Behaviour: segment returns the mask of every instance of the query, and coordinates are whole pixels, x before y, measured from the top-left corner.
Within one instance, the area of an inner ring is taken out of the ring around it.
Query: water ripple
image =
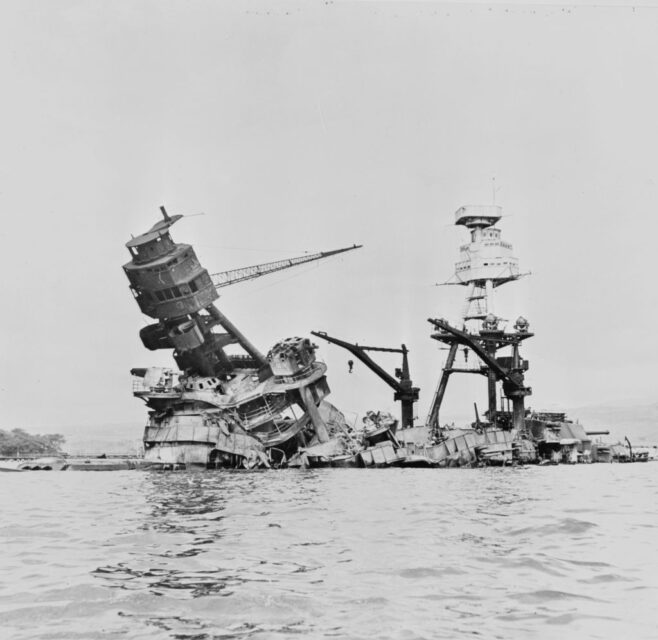
[[[390,639],[435,638],[555,638],[557,628],[563,638],[657,637],[658,560],[655,545],[658,464],[510,469],[481,469],[427,472],[423,470],[332,470],[247,473],[235,472],[164,474],[133,472],[100,473],[4,474],[0,588],[0,625],[11,640],[51,638],[183,640],[310,638]]]

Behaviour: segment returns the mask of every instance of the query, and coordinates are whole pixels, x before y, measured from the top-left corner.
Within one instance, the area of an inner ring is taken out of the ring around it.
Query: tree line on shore
[[[58,434],[32,434],[28,433],[22,429],[17,428],[10,431],[0,430],[0,456],[5,457],[18,457],[28,455],[54,455],[62,453],[62,447],[65,441],[64,435]]]

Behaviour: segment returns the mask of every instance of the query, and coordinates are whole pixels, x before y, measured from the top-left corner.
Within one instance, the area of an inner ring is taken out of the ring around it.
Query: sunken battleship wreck
[[[526,407],[526,400],[533,392],[524,379],[530,363],[521,356],[521,344],[533,337],[528,320],[520,316],[512,324],[498,315],[495,308],[495,290],[523,277],[511,244],[502,238],[501,230],[495,226],[503,216],[499,206],[463,206],[455,213],[455,224],[467,228],[471,241],[462,245],[452,278],[443,284],[460,286],[467,290],[460,321],[452,324],[443,318],[428,318],[433,330],[431,338],[446,346],[448,353],[433,396],[426,422],[414,425],[414,403],[419,399],[419,388],[412,386],[405,344],[400,349],[360,346],[318,331],[311,334],[347,350],[395,391],[394,399],[401,405],[400,429],[392,428],[394,447],[408,459],[439,467],[527,464],[533,463],[546,464],[611,461],[611,447],[593,441],[592,436],[607,435],[607,431],[585,431],[583,426],[568,419],[563,412],[534,412]],[[487,404],[482,416],[474,402],[475,421],[464,429],[440,423],[440,414],[449,381],[453,374],[469,374],[486,378]],[[402,353],[402,367],[395,372],[395,378],[382,369],[368,354],[373,351]]]
[[[412,382],[406,345],[397,348],[362,346],[313,330],[312,335],[346,350],[394,390],[394,400],[400,402],[400,421],[384,411],[368,411],[359,427],[349,425],[340,411],[326,400],[330,392],[326,377],[327,366],[315,358],[316,346],[308,338],[294,337],[276,343],[265,356],[217,307],[218,288],[359,248],[356,246],[212,274],[202,267],[191,245],[173,242],[169,230],[180,218],[161,207],[162,217],[150,230],[126,243],[132,259],[123,268],[141,312],[156,321],[140,330],[140,337],[147,350],[172,349],[177,368],[150,367],[132,369],[134,395],[147,403],[148,419],[143,438],[145,463],[166,469],[353,466],[366,467],[411,466],[439,467],[612,461],[612,449],[591,439],[606,432],[588,432],[561,413],[533,413],[524,404],[533,391],[524,381],[530,363],[520,355],[520,346],[533,335],[527,320],[520,316],[511,326],[494,311],[494,290],[523,276],[512,248],[495,225],[503,217],[500,206],[466,206],[456,212],[455,223],[468,229],[471,241],[461,247],[453,278],[444,284],[460,285],[468,290],[461,320],[454,325],[442,318],[430,318],[433,339],[447,346],[448,353],[424,424],[415,424],[414,410],[420,391]],[[450,377],[457,373],[486,377],[487,407],[481,417],[475,403],[475,422],[463,429],[440,424],[440,412]],[[392,375],[375,362],[369,352],[392,352],[402,354],[402,366]],[[355,361],[347,361],[351,372]]]
[[[530,363],[520,356],[520,345],[534,335],[529,330],[529,321],[520,316],[508,331],[505,321],[494,312],[494,289],[523,277],[511,244],[501,238],[501,230],[494,227],[503,215],[499,206],[464,206],[455,213],[455,225],[466,227],[470,236],[470,242],[460,247],[460,256],[452,278],[444,284],[462,286],[468,291],[458,327],[443,319],[428,319],[434,330],[430,337],[448,346],[448,354],[430,408],[424,429],[408,431],[400,435],[414,450],[419,450],[441,465],[469,465],[475,463],[492,463],[531,462],[537,459],[536,446],[527,429],[525,399],[533,392],[524,379]],[[475,404],[475,421],[468,429],[455,429],[440,425],[440,411],[450,377],[456,373],[485,376],[487,384],[487,408],[482,419]],[[499,352],[507,349],[512,353],[503,356]],[[499,383],[502,388],[498,399]]]
[[[592,436],[607,435],[607,431],[585,431],[583,426],[568,419],[565,413],[534,412],[526,407],[526,400],[533,392],[524,380],[530,364],[520,353],[521,344],[532,337],[528,320],[520,315],[508,329],[509,322],[498,315],[495,309],[495,290],[528,274],[521,273],[512,245],[501,237],[501,230],[495,226],[503,216],[501,206],[462,206],[455,214],[455,224],[468,229],[470,241],[460,247],[460,256],[451,279],[443,284],[464,287],[467,292],[460,321],[455,325],[442,318],[427,319],[434,329],[431,338],[447,346],[448,352],[431,404],[426,422],[422,427],[405,429],[398,433],[398,438],[413,453],[427,457],[439,466],[466,466],[496,464],[532,463],[547,464],[610,461],[607,447],[593,442]],[[468,427],[462,429],[440,424],[440,412],[450,378],[454,374],[468,374],[486,378],[487,407],[482,418],[474,402],[475,421]]]
[[[178,369],[155,367],[132,369],[134,395],[146,403],[150,413],[143,437],[145,461],[168,468],[201,467],[255,468],[286,465],[302,452],[311,454],[315,448],[324,455],[352,454],[354,447],[349,428],[340,412],[324,399],[329,393],[325,364],[316,360],[315,347],[308,339],[295,337],[276,343],[266,355],[257,349],[214,303],[219,297],[217,288],[358,248],[358,246],[210,275],[200,264],[193,247],[173,241],[169,229],[183,216],[170,214],[161,206],[162,218],[148,231],[126,243],[132,259],[123,268],[136,301],[143,313],[156,321],[140,330],[140,338],[148,350],[171,349]]]

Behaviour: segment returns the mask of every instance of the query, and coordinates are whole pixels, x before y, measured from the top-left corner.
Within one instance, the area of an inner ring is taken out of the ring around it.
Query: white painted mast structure
[[[455,266],[454,280],[448,283],[464,285],[469,288],[462,317],[465,327],[468,320],[484,321],[489,314],[495,316],[494,289],[503,284],[520,278],[518,260],[513,254],[512,244],[501,239],[501,230],[493,226],[502,218],[502,209],[498,206],[463,206],[455,213],[455,224],[467,227],[471,235],[471,243],[460,246],[460,259]]]
[[[471,242],[460,247],[460,259],[455,265],[454,275],[446,284],[466,286],[468,290],[461,318],[461,331],[472,331],[474,335],[489,331],[497,332],[500,319],[495,313],[494,290],[501,285],[518,279],[524,275],[519,272],[518,260],[513,254],[512,244],[501,239],[501,230],[494,226],[502,217],[502,207],[493,205],[487,206],[470,205],[459,208],[455,215],[455,224],[466,227],[470,232]],[[454,372],[483,372],[481,359],[469,366],[466,361],[462,367],[454,367],[459,346],[458,342],[451,342],[447,359],[431,405],[427,421],[428,427],[435,432],[439,427],[439,411],[450,374]],[[496,374],[489,368],[489,404],[495,406],[496,390]],[[520,324],[527,330],[527,321],[519,317]],[[463,351],[467,359],[467,348]]]

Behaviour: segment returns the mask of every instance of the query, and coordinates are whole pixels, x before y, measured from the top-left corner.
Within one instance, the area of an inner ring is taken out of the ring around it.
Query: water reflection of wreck
[[[149,421],[144,434],[145,460],[166,466],[256,467],[282,464],[295,455],[299,448],[330,443],[347,428],[343,415],[325,400],[329,390],[325,375],[327,366],[315,359],[315,346],[306,338],[291,338],[278,343],[264,356],[215,305],[219,287],[358,248],[354,247],[210,275],[200,264],[192,246],[172,241],[169,230],[182,216],[171,216],[162,208],[163,218],[148,231],[126,243],[133,259],[123,267],[135,298],[142,312],[158,321],[140,330],[141,341],[149,350],[172,349],[179,371],[157,367],[132,369],[134,395],[144,400],[149,408]]]

